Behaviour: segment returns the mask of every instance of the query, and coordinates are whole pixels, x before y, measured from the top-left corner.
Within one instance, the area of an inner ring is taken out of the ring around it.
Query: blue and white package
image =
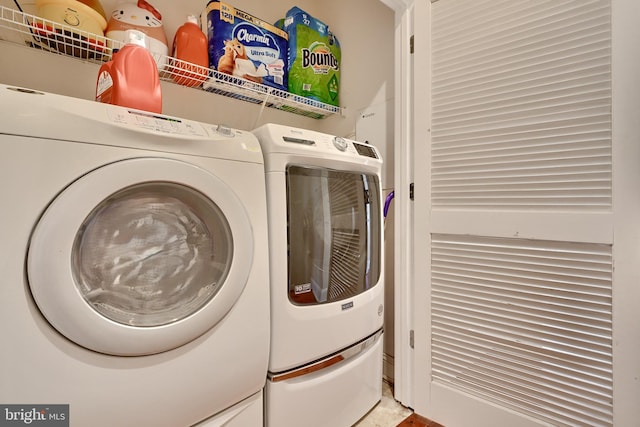
[[[286,32],[262,20],[218,0],[211,0],[201,16],[203,31],[207,34],[208,42],[210,67],[219,72],[231,75],[286,91],[288,87],[287,78],[287,59],[288,37]]]

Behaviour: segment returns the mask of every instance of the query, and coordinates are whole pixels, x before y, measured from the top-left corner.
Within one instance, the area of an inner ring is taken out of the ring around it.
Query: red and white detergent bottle
[[[151,53],[144,47],[131,43],[127,43],[119,50],[113,54],[113,59],[101,66],[96,86],[96,101],[157,113],[162,113],[162,96],[157,65]]]

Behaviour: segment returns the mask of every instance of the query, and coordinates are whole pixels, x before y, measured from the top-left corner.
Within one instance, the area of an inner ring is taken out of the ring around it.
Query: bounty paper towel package
[[[207,35],[208,41],[210,67],[220,72],[242,78],[282,90],[287,90],[287,59],[288,37],[285,31],[218,0],[211,0],[201,16],[203,32]]]
[[[287,13],[284,21],[280,20],[276,25],[282,26],[289,36],[288,72],[288,86],[289,92],[333,105],[339,106],[340,69],[341,53],[338,40],[329,30],[327,25],[297,7],[293,7]]]

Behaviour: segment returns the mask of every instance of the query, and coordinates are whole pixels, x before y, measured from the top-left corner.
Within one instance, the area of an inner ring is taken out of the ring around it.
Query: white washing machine
[[[263,158],[258,141],[251,133],[99,103],[0,85],[0,269],[2,276],[0,283],[0,403],[11,417],[46,412],[48,405],[61,405],[72,426],[208,426],[263,426],[263,388],[266,380],[269,346],[268,248]]]
[[[365,415],[381,399],[382,375],[383,309],[384,290],[383,277],[382,213],[380,179],[382,160],[374,146],[311,131],[271,124],[253,130],[260,141],[265,159],[271,264],[271,344],[265,408],[266,427],[349,427]]]

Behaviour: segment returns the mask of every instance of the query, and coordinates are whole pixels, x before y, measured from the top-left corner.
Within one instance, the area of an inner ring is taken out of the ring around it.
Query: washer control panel
[[[201,123],[148,112],[123,108],[109,108],[108,112],[110,120],[118,125],[130,126],[155,132],[179,135],[189,135],[194,136],[207,137],[208,133]],[[229,133],[233,132],[228,128]]]

